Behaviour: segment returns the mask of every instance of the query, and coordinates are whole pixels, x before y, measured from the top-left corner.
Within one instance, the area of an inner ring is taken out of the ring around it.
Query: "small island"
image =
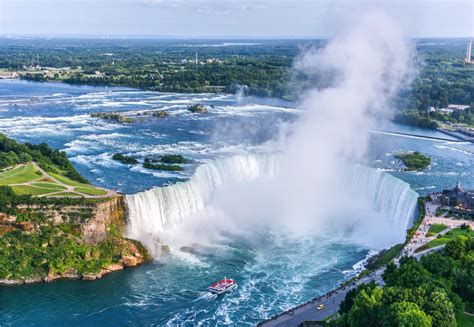
[[[180,165],[174,164],[168,164],[158,163],[162,160],[158,159],[159,160],[155,159],[145,158],[143,165],[144,168],[155,170],[172,171],[182,171],[183,169]]]
[[[171,155],[164,155],[159,157],[158,159],[149,157],[145,157],[142,166],[147,169],[169,171],[182,171],[183,169],[181,165],[192,162],[193,161],[186,158],[181,155]],[[112,159],[128,165],[135,165],[139,163],[139,162],[135,157],[129,156],[119,153],[115,153],[112,157]]]
[[[406,167],[406,170],[411,171],[417,171],[425,169],[431,164],[431,158],[420,153],[416,151],[415,152],[405,153],[400,153],[395,155],[395,158],[399,159],[403,162]]]
[[[129,117],[127,117],[124,115],[120,113],[110,112],[107,112],[103,113],[91,113],[90,116],[95,118],[99,118],[109,120],[115,121],[119,123],[132,123],[134,122],[133,118]]]
[[[200,104],[196,104],[188,106],[187,110],[193,113],[207,113],[208,111],[206,107],[204,105]]]
[[[127,164],[134,165],[138,163],[138,160],[133,157],[124,155],[120,153],[115,153],[112,157],[113,160],[119,161],[125,164]]]
[[[151,114],[154,117],[160,118],[164,118],[169,117],[169,115],[166,111],[162,110],[158,111],[156,111]]]
[[[188,163],[191,161],[181,156],[183,155],[164,155],[160,157],[159,161],[169,164],[183,164]]]

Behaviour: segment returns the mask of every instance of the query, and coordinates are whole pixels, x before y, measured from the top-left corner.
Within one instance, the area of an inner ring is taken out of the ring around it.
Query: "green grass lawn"
[[[470,327],[474,326],[474,317],[472,316],[467,315],[463,313],[461,313],[456,315],[456,322],[458,327]]]
[[[474,237],[474,231],[467,229],[456,228],[431,241],[417,249],[416,250],[415,252],[419,252],[445,244],[461,235],[465,235],[467,236]]]
[[[387,250],[384,250],[373,259],[369,259],[368,265],[367,268],[371,270],[374,270],[387,264],[398,255],[403,248],[405,244],[398,244]]]
[[[50,196],[53,197],[84,197],[81,195],[76,193],[68,192],[59,192],[61,193],[56,193]]]
[[[0,173],[0,185],[4,185],[17,184],[23,183],[37,179],[42,176],[37,174],[35,168],[30,164],[16,168],[11,171],[6,172],[2,173],[7,175],[3,177]]]
[[[89,195],[105,195],[107,192],[105,190],[89,187],[88,188],[82,187],[76,187],[75,186],[74,191]]]
[[[39,182],[35,182],[37,183],[32,183],[32,186],[34,186],[49,189],[57,191],[65,190],[67,189],[63,186],[58,184],[53,183]]]
[[[36,187],[28,185],[16,185],[12,186],[12,188],[15,193],[19,195],[32,195],[34,196],[47,194],[52,193],[57,191],[58,190],[44,188]]]
[[[67,185],[74,186],[86,187],[90,187],[92,186],[88,184],[84,184],[70,179],[66,177],[59,174],[53,173],[48,172],[49,175],[63,183]]]
[[[16,174],[23,170],[23,167],[21,166],[17,166],[19,167],[13,167],[13,170],[11,166],[10,169],[8,169],[0,173],[0,179],[3,179],[14,174]]]
[[[435,224],[431,225],[427,233],[426,234],[427,237],[433,236],[441,232],[447,228],[447,226],[443,224]]]
[[[56,192],[60,192],[60,193],[54,194],[51,196],[59,197],[63,196],[68,197],[83,197],[84,194],[94,196],[100,196],[108,194],[105,190],[96,188],[91,185],[78,182],[56,173],[47,173],[52,177],[50,178],[46,175],[42,175],[31,163],[23,166],[19,166],[2,172],[0,172],[0,185],[7,185],[11,186],[15,193],[19,195],[30,195],[34,196],[45,195]],[[74,191],[82,193],[82,194],[71,192],[61,192],[67,190],[66,187],[57,183],[58,181],[66,185],[75,187]],[[23,184],[25,183],[28,185],[13,185],[16,184]],[[30,186],[28,182],[32,182]],[[53,177],[56,181],[52,180]]]

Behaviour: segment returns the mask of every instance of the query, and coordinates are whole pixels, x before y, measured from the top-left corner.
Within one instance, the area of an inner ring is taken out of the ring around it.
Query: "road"
[[[369,276],[362,278],[347,286],[339,288],[323,296],[314,299],[310,302],[282,314],[271,320],[259,324],[259,326],[271,327],[296,326],[305,321],[321,321],[338,312],[340,304],[348,292],[358,286],[369,282],[373,279],[378,285],[383,286],[384,284],[382,277],[384,269],[379,269]],[[321,310],[316,309],[319,304],[324,304],[325,308]]]

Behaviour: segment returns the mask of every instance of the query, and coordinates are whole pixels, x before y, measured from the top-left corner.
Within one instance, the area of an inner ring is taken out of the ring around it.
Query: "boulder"
[[[82,278],[83,280],[87,280],[90,281],[95,280],[97,279],[97,275],[95,274],[82,274]]]
[[[108,266],[105,268],[111,272],[121,270],[123,269],[123,266],[119,264],[113,264]]]
[[[138,263],[138,259],[136,257],[132,256],[123,256],[122,258],[122,262],[124,266],[129,267],[136,266]]]

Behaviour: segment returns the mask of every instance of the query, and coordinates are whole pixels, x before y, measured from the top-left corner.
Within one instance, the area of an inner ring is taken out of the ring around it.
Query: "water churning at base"
[[[271,181],[279,178],[282,158],[276,155],[240,155],[221,159],[212,160],[200,166],[190,180],[185,182],[180,182],[170,186],[158,187],[126,197],[129,214],[129,237],[140,240],[154,252],[156,244],[172,242],[168,234],[168,239],[164,240],[163,236],[168,232],[187,224],[196,223],[193,219],[198,219],[209,214],[209,208],[225,207],[227,203],[219,202],[221,198],[214,196],[229,185],[244,184],[248,192],[255,192],[254,184],[245,184],[245,182],[264,180]],[[384,219],[386,223],[390,225],[394,235],[403,238],[405,230],[409,227],[416,205],[418,195],[408,184],[382,171],[357,165],[346,166],[332,192],[337,192],[346,202],[348,197],[357,194],[357,199],[364,199],[378,215],[378,219]],[[271,220],[264,221],[265,212],[255,211],[255,221],[262,220],[270,225],[279,220],[276,216],[280,210],[278,209],[268,214]],[[233,208],[234,213],[221,214],[220,219],[232,219],[234,224],[244,215],[241,210]],[[234,203],[242,208],[252,204],[243,202],[247,199],[239,197],[241,190],[235,192],[236,197]],[[286,200],[283,193],[280,198],[273,199],[275,203],[266,203],[269,208],[277,208]],[[345,222],[341,222],[341,227],[352,222],[348,216]],[[296,212],[291,223],[297,224],[298,218]],[[315,202],[326,200],[314,198]],[[259,196],[264,197],[266,193],[262,192]],[[212,233],[212,226],[209,226],[209,232]]]

